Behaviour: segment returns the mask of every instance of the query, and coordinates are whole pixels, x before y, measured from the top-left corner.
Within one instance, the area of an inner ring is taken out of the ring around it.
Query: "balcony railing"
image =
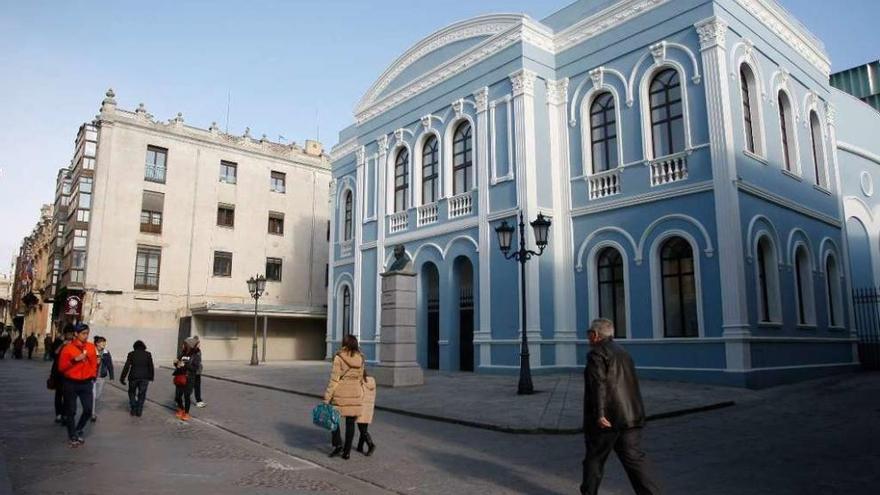
[[[450,219],[458,218],[460,217],[469,215],[473,213],[473,196],[471,192],[467,192],[451,197],[448,201],[448,206],[449,210],[448,215]]]
[[[164,183],[166,175],[166,167],[153,164],[147,163],[145,167],[145,179],[149,181],[156,182]]]
[[[437,202],[421,206],[417,209],[417,226],[420,227],[432,224],[437,222],[439,217],[438,205]]]
[[[688,175],[687,159],[688,153],[684,152],[657,159],[649,162],[651,178],[651,187],[659,186],[687,179]]]
[[[389,232],[393,234],[401,232],[407,230],[408,226],[408,211],[402,211],[392,214],[389,218]]]
[[[595,200],[619,194],[621,192],[620,183],[620,168],[615,168],[610,170],[598,173],[588,177],[589,191],[589,196],[590,200]]]

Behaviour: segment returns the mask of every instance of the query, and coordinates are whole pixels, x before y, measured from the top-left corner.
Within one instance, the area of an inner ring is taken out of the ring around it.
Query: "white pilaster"
[[[490,166],[489,161],[489,124],[487,117],[489,87],[484,87],[474,94],[477,114],[476,127],[476,162],[478,194],[479,236],[478,244],[479,274],[479,325],[474,335],[474,341],[482,341],[491,339],[491,281],[490,260],[491,240],[490,226],[488,222]],[[482,367],[491,364],[491,347],[487,344],[479,344],[479,363]]]
[[[385,230],[387,226],[386,217],[386,186],[388,139],[387,135],[383,135],[377,138],[378,156],[376,167],[377,178],[376,182],[377,214],[376,272],[375,307],[375,327],[374,340],[378,343],[375,347],[375,361],[381,361],[379,344],[381,335],[381,302],[382,284],[380,274],[384,272],[385,246]]]
[[[335,270],[334,266],[336,259],[336,199],[337,183],[335,179],[331,181],[329,188],[330,235],[329,244],[330,253],[328,266],[327,301],[328,299],[327,322],[326,345],[326,359],[331,359],[333,355],[334,325],[338,323],[334,320],[336,315]]]
[[[743,245],[738,194],[734,182],[737,177],[733,133],[733,123],[727,74],[726,37],[728,24],[718,17],[712,17],[695,24],[700,39],[702,60],[704,68],[713,178],[720,272],[723,330],[724,337],[748,337],[751,333],[748,318]],[[728,341],[726,345],[727,369],[733,371],[743,371],[751,368],[750,350],[747,342]]]
[[[355,190],[356,202],[354,209],[354,221],[355,233],[353,245],[354,253],[354,286],[355,296],[353,300],[352,323],[352,332],[358,339],[362,339],[361,325],[363,295],[362,275],[363,267],[361,246],[363,242],[363,213],[365,205],[364,193],[365,189],[365,150],[362,146],[356,153],[357,161]]]

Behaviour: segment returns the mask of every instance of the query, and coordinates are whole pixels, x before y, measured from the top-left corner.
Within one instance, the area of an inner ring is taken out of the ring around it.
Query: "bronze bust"
[[[401,244],[394,246],[394,258],[387,270],[389,272],[403,271],[407,269],[411,261],[405,250],[405,246]]]

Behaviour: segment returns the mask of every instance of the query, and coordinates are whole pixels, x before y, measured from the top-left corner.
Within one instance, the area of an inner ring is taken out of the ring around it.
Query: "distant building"
[[[876,110],[880,111],[880,61],[875,61],[863,65],[839,72],[830,75],[830,80],[832,86],[858,98],[872,107]]]
[[[0,274],[0,331],[8,325],[11,325],[10,313],[11,297],[11,293],[13,281],[7,274]]]
[[[55,291],[60,300],[76,294],[82,298],[81,315],[58,315],[62,320],[82,319],[90,324],[93,334],[105,335],[121,351],[140,338],[160,358],[173,356],[182,337],[200,335],[206,360],[250,358],[254,321],[254,305],[245,280],[256,274],[265,274],[269,281],[260,304],[259,333],[268,333],[267,359],[323,359],[326,289],[329,164],[319,143],[308,141],[305,147],[242,136],[223,134],[215,123],[208,130],[187,126],[180,114],[166,123],[155,120],[142,105],[133,112],[117,108],[113,92],[109,90],[96,119],[79,128],[71,168],[58,172],[54,232],[63,234],[51,259],[60,277]]]
[[[51,274],[47,269],[54,241],[54,233],[52,229],[53,206],[47,204],[42,207],[39,221],[30,235],[23,240],[15,265],[15,279],[12,291],[12,313],[16,329],[23,330],[25,335],[36,334],[41,336],[51,332],[51,317],[54,300],[44,291],[47,281],[51,281]]]

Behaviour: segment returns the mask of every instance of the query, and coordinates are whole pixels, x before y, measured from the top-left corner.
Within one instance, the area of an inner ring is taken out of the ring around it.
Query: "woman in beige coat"
[[[364,394],[363,386],[364,376],[364,358],[359,349],[357,338],[351,335],[346,335],[343,339],[341,348],[334,357],[330,379],[324,397],[324,402],[332,404],[345,419],[345,442],[343,447],[341,435],[341,426],[332,432],[332,444],[334,448],[329,457],[335,457],[341,454],[343,459],[349,459],[354,435],[356,418],[361,414]]]

